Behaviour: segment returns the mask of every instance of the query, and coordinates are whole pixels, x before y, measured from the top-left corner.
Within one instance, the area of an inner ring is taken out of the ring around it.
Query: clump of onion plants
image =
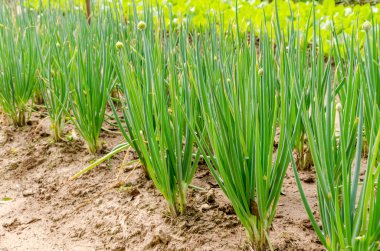
[[[68,25],[62,17],[57,11],[50,11],[44,14],[44,20],[39,29],[51,35],[44,40],[44,49],[41,53],[41,63],[42,67],[41,74],[42,78],[39,84],[41,92],[51,123],[51,129],[54,141],[60,141],[62,138],[62,129],[65,115],[68,109],[69,86],[71,73],[70,53],[69,44],[69,30],[67,30]]]
[[[23,8],[20,8],[21,12],[17,13],[8,4],[3,4],[0,8],[0,22],[5,25],[0,25],[0,104],[3,110],[11,119],[16,126],[24,126],[26,123],[26,114],[29,110],[29,105],[28,103],[34,92],[37,80],[38,62],[38,49],[39,51],[37,31],[35,24],[35,16]]]
[[[133,21],[135,31],[131,34],[136,34],[134,42],[117,43],[116,47],[120,50],[116,63],[116,68],[123,98],[121,98],[124,123],[120,119],[114,107],[114,113],[120,128],[126,140],[137,152],[151,179],[167,201],[170,213],[174,216],[183,213],[186,207],[186,192],[194,175],[198,162],[200,154],[194,147],[194,137],[189,127],[194,125],[196,117],[195,113],[197,104],[190,82],[191,73],[188,62],[190,56],[188,39],[189,34],[185,26],[177,30],[173,30],[170,25],[168,31],[163,20],[159,19],[158,29],[154,29],[151,11],[146,11],[145,21]]]
[[[71,113],[73,117],[72,121],[87,144],[88,148],[91,153],[95,153],[100,149],[99,138],[105,115],[109,94],[112,88],[113,82],[113,69],[111,59],[111,54],[114,50],[113,37],[111,33],[113,23],[107,18],[92,19],[91,26],[80,12],[74,20],[77,24],[74,32],[73,45],[72,58],[73,62],[70,77],[70,92],[69,105]]]
[[[354,43],[345,42],[344,57],[339,53],[340,48],[335,48],[334,59],[338,66],[333,74],[330,59],[325,65],[323,53],[317,51],[317,41],[320,37],[315,26],[312,50],[312,59],[311,70],[313,77],[309,87],[312,98],[309,109],[303,103],[300,107],[303,121],[306,129],[317,177],[317,193],[321,227],[319,227],[305,196],[297,171],[293,161],[293,167],[300,193],[311,222],[320,240],[327,250],[378,250],[380,235],[380,198],[377,190],[380,177],[378,166],[378,157],[380,138],[380,131],[374,127],[366,128],[369,135],[375,135],[369,139],[369,152],[363,183],[360,177],[361,167],[362,133],[363,129],[366,92],[362,85],[363,75],[358,57],[359,47]],[[379,119],[378,107],[371,105],[372,116],[365,118],[372,122]]]
[[[292,122],[294,127],[294,152],[296,156],[296,162],[298,170],[303,170],[310,169],[312,165],[311,153],[307,143],[307,138],[305,128],[303,122],[299,118],[298,113],[301,100],[305,102],[306,107],[308,107],[310,103],[310,93],[306,88],[312,77],[312,74],[307,66],[311,64],[312,57],[310,57],[309,42],[307,39],[309,36],[309,22],[307,22],[306,26],[297,31],[295,27],[297,21],[292,21],[289,25],[285,44],[281,41],[284,40],[281,29],[279,29],[280,25],[277,23],[276,27],[277,29],[276,44],[284,44],[276,54],[278,59],[280,84],[286,86],[294,96],[291,113]],[[292,20],[294,16],[291,14]]]
[[[249,33],[249,42],[239,36],[235,37],[231,29],[224,30],[222,25],[218,34],[215,22],[211,29],[202,34],[194,39],[197,49],[194,59],[195,68],[194,72],[195,90],[200,101],[201,113],[204,125],[196,131],[203,132],[198,138],[198,147],[201,148],[209,168],[219,185],[230,201],[238,217],[246,230],[249,242],[255,250],[266,250],[270,245],[269,231],[275,215],[283,181],[290,159],[288,152],[291,150],[292,123],[290,113],[292,95],[284,85],[278,85],[278,72],[275,60],[273,43],[269,39],[267,33],[262,32],[259,38],[259,48],[255,46],[253,31]],[[273,148],[278,139],[278,149]],[[280,133],[276,140],[276,134],[277,128]]]

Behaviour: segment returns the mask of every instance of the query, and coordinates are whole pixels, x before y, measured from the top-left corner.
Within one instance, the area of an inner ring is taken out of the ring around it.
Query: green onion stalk
[[[364,111],[365,115],[366,139],[367,142],[373,141],[376,136],[376,132],[380,127],[380,122],[374,118],[378,118],[380,111],[379,109],[380,105],[380,50],[379,46],[380,38],[379,26],[372,20],[372,24],[369,20],[360,26],[361,32],[365,32],[366,36],[363,50],[365,50],[363,54],[356,53],[358,60],[362,62],[359,66],[361,68],[364,93],[365,94],[364,103],[365,108]],[[371,130],[373,126],[375,130]]]

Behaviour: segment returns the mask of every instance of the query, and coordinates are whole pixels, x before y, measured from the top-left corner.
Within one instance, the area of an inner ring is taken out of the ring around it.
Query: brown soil
[[[188,196],[188,207],[185,215],[175,218],[169,217],[164,199],[153,186],[152,182],[146,179],[141,168],[135,165],[126,169],[120,168],[126,153],[119,155],[75,181],[68,181],[69,177],[101,155],[93,156],[87,153],[84,143],[74,137],[74,141],[59,143],[51,143],[48,119],[33,117],[28,126],[18,129],[0,122],[0,199],[8,197],[13,200],[0,202],[0,251],[15,250],[249,250],[245,237],[245,233],[230,204],[210,174],[206,167],[201,166],[196,173],[193,184],[205,190],[190,190]],[[270,234],[274,248],[278,250],[323,250],[312,228],[299,197],[292,170],[288,169],[283,191],[278,207],[278,212]],[[301,175],[306,193],[312,206],[316,210],[315,175],[311,172],[304,171]],[[103,132],[101,136],[105,153],[124,140],[121,135]],[[127,162],[135,157],[133,152],[129,151],[126,156]]]

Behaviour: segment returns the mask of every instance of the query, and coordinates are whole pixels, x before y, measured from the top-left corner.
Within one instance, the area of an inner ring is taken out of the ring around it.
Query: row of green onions
[[[321,243],[329,250],[378,250],[380,238],[379,148],[380,140],[380,33],[377,26],[367,22],[352,31],[352,36],[346,36],[343,45],[338,47],[338,35],[331,33],[331,52],[326,59],[320,38],[318,23],[313,12],[304,30],[295,30],[293,21],[288,23],[285,34],[275,12],[272,27],[263,26],[260,34],[255,37],[254,32],[240,33],[238,23],[223,23],[221,18],[210,15],[208,27],[193,27],[190,19],[181,26],[173,26],[159,10],[156,14],[146,5],[143,16],[138,16],[135,6],[129,10],[130,16],[124,19],[122,6],[106,9],[92,15],[90,25],[82,10],[63,12],[50,8],[41,13],[23,8],[15,4],[3,4],[0,10],[0,108],[16,126],[24,126],[28,115],[35,108],[33,96],[41,94],[50,119],[54,142],[63,140],[65,123],[72,123],[86,143],[90,152],[95,153],[100,150],[99,136],[105,121],[119,128],[126,141],[107,155],[74,176],[75,178],[128,147],[135,150],[145,170],[167,202],[170,213],[175,216],[186,212],[186,194],[201,159],[205,162],[224,193],[228,198],[247,233],[248,241],[255,250],[273,249],[270,239],[270,229],[274,219],[286,171],[292,165],[303,203]],[[298,172],[303,162],[297,167],[294,155],[303,155],[306,147],[310,151],[317,179],[317,192],[320,221],[316,219],[304,193]],[[363,46],[355,42],[355,34],[365,31],[367,40]],[[362,165],[362,154],[364,145],[369,150],[366,166]],[[309,44],[305,39],[310,31],[314,40]],[[107,106],[112,114],[106,117]],[[108,117],[114,118],[116,122],[109,121]]]

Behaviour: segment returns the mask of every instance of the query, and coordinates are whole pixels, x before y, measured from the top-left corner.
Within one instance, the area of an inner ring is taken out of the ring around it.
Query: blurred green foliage
[[[158,13],[159,9],[165,12],[168,16],[167,21],[169,23],[169,13],[172,13],[174,25],[179,25],[191,17],[194,28],[199,29],[208,23],[207,19],[214,14],[218,19],[222,17],[225,22],[236,26],[236,19],[238,22],[240,31],[245,31],[252,25],[257,35],[264,26],[270,31],[274,17],[275,7],[275,1],[270,2],[255,0],[234,0],[152,0],[141,1],[137,0],[135,1],[139,14],[143,14],[143,5],[147,3],[153,5]],[[372,22],[379,23],[380,17],[380,4],[370,4],[347,6],[340,4],[336,4],[334,0],[325,0],[321,3],[315,3],[317,25],[319,25],[322,39],[324,44],[324,49],[327,53],[330,50],[332,41],[330,41],[333,25],[340,40],[343,41],[345,36],[352,33],[353,28],[358,30],[357,37],[360,44],[363,43],[365,33],[361,31],[361,25],[368,20]],[[278,0],[279,18],[280,23],[286,28],[286,25],[293,21],[296,30],[304,30],[311,27],[311,23],[308,22],[313,3],[309,1],[304,1],[298,2]],[[24,4],[29,7],[35,8],[58,7],[64,9],[82,9],[85,5],[85,0],[24,0]],[[132,14],[133,8],[133,2],[130,0],[92,0],[92,8],[96,11],[112,8],[116,6],[122,6],[123,10],[126,15]],[[297,19],[291,21],[291,15]],[[304,39],[310,40],[310,37]]]

